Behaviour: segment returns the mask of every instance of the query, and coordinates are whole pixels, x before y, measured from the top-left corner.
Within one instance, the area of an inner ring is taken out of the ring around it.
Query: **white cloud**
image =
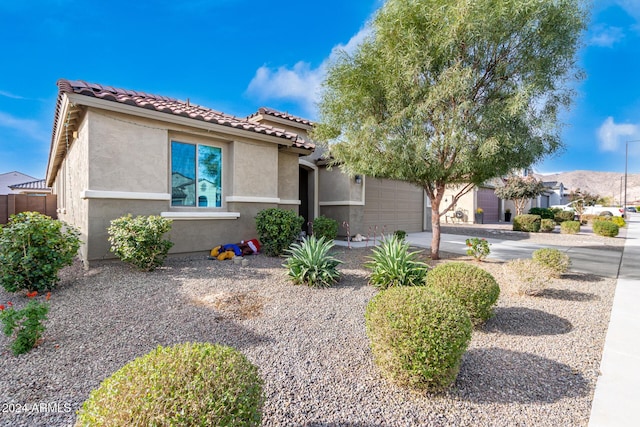
[[[35,120],[17,118],[12,115],[0,112],[0,128],[7,128],[21,133],[28,137],[36,140],[45,142],[49,140],[49,134],[41,128],[41,124]],[[15,142],[19,144],[19,141]]]
[[[17,95],[14,94],[6,91],[0,90],[0,96],[1,96],[13,99],[25,99],[24,97]]]
[[[290,100],[301,104],[308,114],[314,116],[316,112],[316,105],[320,98],[321,86],[325,78],[328,64],[342,52],[353,53],[357,47],[371,32],[369,28],[363,28],[349,40],[347,44],[339,44],[333,47],[329,56],[316,68],[312,68],[309,63],[302,61],[298,62],[291,68],[282,65],[276,69],[265,66],[258,68],[246,91],[250,95],[254,96],[264,101],[273,99]]]
[[[623,29],[619,27],[606,26],[602,25],[599,25],[593,28],[593,33],[589,40],[589,44],[604,47],[612,47],[616,43],[622,40],[625,35]]]
[[[599,141],[599,146],[602,151],[616,151],[621,143],[630,139],[640,139],[640,126],[635,124],[615,124],[613,117],[608,117],[598,129],[597,134]]]
[[[615,0],[615,2],[621,7],[632,17],[638,21],[640,21],[640,3],[636,0]]]

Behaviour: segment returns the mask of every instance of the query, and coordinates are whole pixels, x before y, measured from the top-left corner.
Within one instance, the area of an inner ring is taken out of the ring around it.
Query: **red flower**
[[[5,308],[5,306],[0,304],[0,311],[3,311]]]
[[[29,292],[25,295],[29,298],[35,298],[33,297],[37,296],[38,292],[36,291],[31,291],[33,292]]]
[[[8,301],[7,304],[7,306],[11,308],[13,306],[12,302]]]
[[[51,292],[47,292],[45,299],[48,301],[50,300],[51,296]]]

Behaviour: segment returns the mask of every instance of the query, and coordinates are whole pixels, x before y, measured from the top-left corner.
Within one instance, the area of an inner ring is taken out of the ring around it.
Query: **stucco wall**
[[[160,128],[151,121],[145,120],[126,118],[100,111],[89,110],[87,114],[90,125],[89,164],[89,189],[94,190],[121,191],[164,193],[168,192],[168,142],[167,130]]]
[[[299,194],[298,190],[299,182],[299,178],[298,155],[294,153],[281,152],[278,153],[278,176],[277,180],[278,184],[278,196],[280,199],[290,201],[299,199]]]
[[[278,198],[278,170],[279,158],[277,145],[235,140],[232,146],[233,155],[232,156],[232,170],[234,175],[233,182],[232,194],[237,196],[269,197],[274,198]]]
[[[475,189],[472,189],[460,198],[456,204],[451,209],[441,217],[441,223],[453,222],[472,223],[474,222],[474,218],[476,202],[476,198]],[[461,187],[457,186],[450,186],[445,188],[445,194],[440,205],[440,210],[442,210],[451,203],[453,196],[459,192]],[[464,215],[462,219],[455,218],[454,216],[456,211],[462,210]]]

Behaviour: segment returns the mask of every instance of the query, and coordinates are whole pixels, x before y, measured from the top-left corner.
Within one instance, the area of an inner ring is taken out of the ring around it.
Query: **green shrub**
[[[397,384],[416,390],[440,391],[447,388],[454,382],[459,370],[461,359],[470,341],[472,330],[472,325],[467,312],[454,300],[434,290],[423,287],[396,287],[380,292],[370,300],[365,311],[366,328],[375,362],[385,377]]]
[[[472,256],[477,261],[481,261],[490,254],[490,245],[486,239],[474,237],[475,238],[468,238],[464,241],[468,249],[466,251],[467,255]]]
[[[10,216],[9,222],[4,226],[0,226],[0,284],[9,292],[16,292],[20,290],[35,291],[45,291],[53,288],[59,281],[58,273],[64,267],[72,264],[80,246],[79,233],[77,229],[62,222],[36,212],[25,212]]]
[[[304,221],[303,217],[290,210],[286,210],[277,208],[268,208],[257,213],[256,220],[256,226],[263,252],[268,256],[278,256],[284,253],[299,236]]]
[[[589,214],[582,214],[580,217],[580,221],[582,225],[585,225],[591,223],[595,220],[597,219],[601,219],[599,215]]]
[[[483,323],[493,315],[493,307],[497,302],[500,291],[499,285],[491,274],[477,266],[461,262],[448,262],[437,266],[428,272],[426,279],[427,286],[440,291],[458,301],[468,312],[472,321],[476,325]]]
[[[555,228],[556,224],[555,220],[551,219],[546,219],[546,218],[541,220],[540,229],[540,231],[545,232],[552,232]]]
[[[334,246],[333,240],[325,240],[324,236],[318,239],[314,236],[310,236],[302,241],[302,243],[295,243],[285,251],[289,254],[283,266],[287,268],[289,278],[296,284],[305,284],[312,287],[328,287],[339,280],[340,274],[336,267],[342,262],[328,254],[329,250]]]
[[[560,224],[562,234],[576,234],[580,232],[580,228],[581,224],[580,221],[565,221]]]
[[[615,217],[610,217],[610,222],[611,220],[614,224],[618,225],[619,228],[625,227],[626,226],[626,222],[624,218],[613,216]]]
[[[593,232],[598,235],[608,237],[613,237],[617,236],[619,232],[619,228],[616,224],[611,221],[601,220],[594,220],[593,225]]]
[[[93,391],[78,413],[76,426],[256,426],[261,424],[263,401],[263,382],[258,373],[258,369],[247,360],[245,356],[233,348],[205,343],[186,343],[170,347],[158,347],[149,353],[130,362],[101,383],[98,389]]]
[[[505,275],[508,279],[510,284],[518,294],[523,295],[536,296],[541,295],[548,286],[552,279],[555,273],[548,267],[540,264],[531,259],[518,259],[508,262],[505,266]]]
[[[36,346],[38,342],[45,330],[43,323],[47,318],[47,314],[49,310],[49,303],[31,299],[25,307],[21,309],[15,309],[11,303],[7,303],[7,307],[0,305],[0,322],[3,326],[3,333],[7,336],[14,338],[11,347],[13,354],[17,355],[26,353]],[[27,294],[30,299],[37,295],[37,290]],[[50,292],[47,297],[48,300]]]
[[[338,233],[338,222],[334,219],[322,216],[318,216],[313,222],[313,234],[318,238],[324,237],[326,241],[327,240],[333,240],[337,237]]]
[[[558,277],[567,272],[571,264],[570,258],[566,253],[554,248],[542,248],[533,252],[532,257],[533,261],[549,268],[553,273],[553,277]]]
[[[528,213],[534,215],[538,215],[543,219],[554,219],[555,214],[554,213],[552,209],[546,208],[535,207],[530,209]]]
[[[562,222],[569,221],[573,221],[576,214],[572,211],[562,211],[562,210],[554,214],[554,219],[556,223],[561,224]]]
[[[406,231],[402,230],[396,230],[394,233],[395,236],[399,238],[397,239],[404,240],[405,240],[407,235]]]
[[[419,251],[409,252],[409,244],[394,235],[384,239],[380,245],[372,250],[372,254],[364,266],[372,270],[369,282],[372,286],[382,290],[392,287],[401,286],[419,286],[424,285],[424,280],[427,270],[427,265],[417,260]]]
[[[534,215],[527,214],[516,216],[513,221],[513,230],[515,231],[538,232],[540,229],[541,221],[541,217],[538,215]]]
[[[111,250],[119,259],[144,271],[150,271],[162,265],[167,256],[169,249],[174,245],[170,240],[163,239],[163,235],[171,230],[172,220],[153,215],[133,217],[129,214],[111,221],[107,230],[109,235],[108,239],[111,245]]]

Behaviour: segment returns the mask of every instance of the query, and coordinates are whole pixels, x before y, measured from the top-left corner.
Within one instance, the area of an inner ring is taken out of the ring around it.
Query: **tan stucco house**
[[[366,235],[368,229],[420,231],[430,228],[429,208],[422,190],[403,182],[346,176],[337,167],[328,171],[307,134],[314,124],[308,120],[265,108],[245,118],[240,118],[177,99],[79,81],[60,80],[45,184],[57,195],[58,217],[80,229],[83,242],[81,254],[85,261],[112,258],[106,234],[110,221],[123,215],[160,215],[174,220],[169,237],[174,243],[171,253],[206,251],[215,245],[256,237],[255,216],[263,208],[277,207],[295,210],[309,221],[321,214],[349,224],[352,232]]]

